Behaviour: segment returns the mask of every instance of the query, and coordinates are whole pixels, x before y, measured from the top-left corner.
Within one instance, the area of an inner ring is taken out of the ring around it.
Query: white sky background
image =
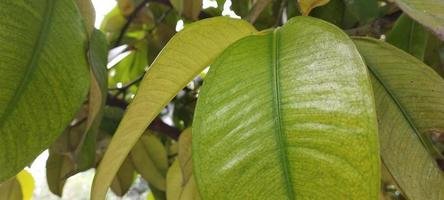
[[[92,0],[92,2],[95,8],[96,12],[96,18],[95,27],[99,29],[101,22],[102,22],[105,15],[113,9],[116,5],[117,4],[115,0]],[[221,15],[233,17],[234,18],[241,18],[235,14],[230,8],[231,4],[231,0],[227,0],[225,4],[224,5],[224,9]],[[203,3],[203,8],[213,7],[217,7],[217,2],[213,0],[204,0]],[[175,28],[180,31],[183,27],[183,22],[181,19],[178,23],[178,27]]]

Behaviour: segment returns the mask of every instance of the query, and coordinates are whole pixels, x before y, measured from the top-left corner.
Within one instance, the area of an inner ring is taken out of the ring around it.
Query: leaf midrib
[[[272,73],[272,81],[273,103],[273,114],[275,129],[276,127],[275,136],[276,142],[278,146],[278,150],[280,165],[282,169],[285,182],[285,187],[288,198],[292,200],[296,198],[293,189],[293,184],[291,178],[291,173],[289,167],[289,161],[287,155],[287,151],[286,135],[283,129],[282,121],[281,106],[280,97],[281,99],[280,88],[279,63],[279,29],[274,29],[272,36],[272,50],[271,54],[272,63],[271,67]]]
[[[420,132],[416,127],[411,116],[405,111],[404,107],[398,99],[393,91],[383,82],[381,77],[379,73],[369,65],[367,65],[370,72],[381,85],[395,103],[397,107],[401,112],[404,118],[405,118],[409,125],[415,133],[415,134],[421,142],[425,149],[427,149],[431,154],[439,156],[439,154],[432,144],[429,143],[422,137]]]
[[[22,79],[19,81],[18,86],[13,96],[8,103],[3,113],[0,118],[0,130],[2,129],[5,123],[7,118],[11,115],[22,95],[24,90],[29,86],[30,78],[36,70],[38,62],[42,53],[42,49],[46,43],[48,36],[48,32],[49,32],[54,9],[57,0],[46,0],[46,7],[44,11],[45,15],[41,25],[41,29],[39,30],[37,40],[33,49],[32,55],[30,59]]]

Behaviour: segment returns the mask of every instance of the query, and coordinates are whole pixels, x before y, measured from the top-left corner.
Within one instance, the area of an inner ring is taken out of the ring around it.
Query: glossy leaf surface
[[[248,22],[222,17],[218,17],[199,21],[188,26],[172,38],[152,64],[141,83],[137,95],[128,108],[124,117],[109,147],[99,167],[93,184],[92,195],[92,199],[103,199],[107,189],[111,182],[112,178],[116,173],[119,167],[136,142],[151,122],[161,111],[173,97],[207,66],[228,46],[239,39],[256,31]]]
[[[74,1],[46,0],[42,1],[2,0],[0,4],[0,44],[0,104],[0,181],[6,180],[19,172],[54,141],[61,134],[83,102],[87,93],[89,85],[88,67],[86,57],[86,32],[80,15]]]
[[[380,181],[376,118],[370,81],[363,61],[351,40],[339,28],[320,20],[309,17],[295,17],[282,28],[262,35],[246,37],[232,45],[215,61],[206,77],[198,99],[193,128],[193,164],[195,176],[202,199],[294,199],[378,199]]]
[[[444,97],[444,80],[428,66],[406,53],[384,42],[367,38],[357,38],[355,42],[371,73],[379,124],[379,132],[382,160],[390,173],[408,199],[419,199],[440,200],[444,198],[444,175],[438,167],[435,160],[428,152],[434,150],[430,140],[426,137],[434,131],[443,132],[444,128],[444,105],[441,101]]]

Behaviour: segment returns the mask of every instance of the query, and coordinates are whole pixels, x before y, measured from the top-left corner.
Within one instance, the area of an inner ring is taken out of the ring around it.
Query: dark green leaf
[[[0,34],[0,150],[0,182],[13,176],[21,170],[53,142],[61,134],[85,99],[89,86],[88,64],[86,59],[87,35],[80,14],[73,1],[48,0],[42,1],[2,0],[0,4],[0,26],[2,30]]]
[[[428,39],[428,33],[423,26],[419,24],[408,17],[407,15],[403,14],[399,18],[395,24],[393,29],[387,35],[386,41],[410,54],[414,56],[420,60],[424,60],[424,55]]]

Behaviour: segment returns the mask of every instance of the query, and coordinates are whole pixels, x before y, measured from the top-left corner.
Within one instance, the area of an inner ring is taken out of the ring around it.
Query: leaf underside
[[[42,1],[2,0],[0,6],[0,49],[0,182],[16,174],[20,171],[53,142],[61,134],[83,102],[89,87],[88,67],[85,54],[86,46],[86,31],[76,6],[73,1],[46,0]]]
[[[117,130],[98,168],[93,184],[91,195],[91,199],[104,199],[106,191],[110,184],[119,167],[139,138],[151,122],[162,110],[175,95],[206,67],[228,46],[239,39],[256,31],[253,27],[245,21],[221,17],[216,17],[199,21],[186,27],[180,32],[175,35],[164,48],[150,67],[140,85],[136,96],[130,105]]]

